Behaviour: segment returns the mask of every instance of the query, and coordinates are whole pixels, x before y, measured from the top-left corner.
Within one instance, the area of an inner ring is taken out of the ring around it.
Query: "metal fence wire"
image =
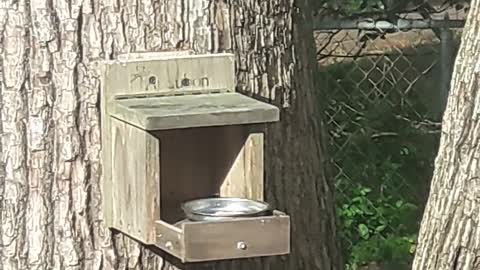
[[[329,149],[335,177],[337,208],[345,258],[350,269],[367,264],[394,264],[403,263],[406,270],[415,249],[416,236],[428,193],[441,130],[441,120],[448,92],[454,59],[459,43],[462,21],[443,21],[409,20],[405,19],[394,25],[384,22],[365,21],[361,22],[348,20],[318,23],[315,34],[318,51],[317,56],[320,67],[321,99],[328,101],[324,118],[328,125],[330,138]]]

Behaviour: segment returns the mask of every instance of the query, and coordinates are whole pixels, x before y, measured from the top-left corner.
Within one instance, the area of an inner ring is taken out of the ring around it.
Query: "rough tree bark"
[[[195,269],[339,269],[340,261],[336,241],[332,188],[325,174],[326,163],[324,148],[320,140],[322,128],[313,96],[313,73],[315,69],[310,12],[305,0],[271,0],[265,1],[231,0],[1,0],[0,5],[1,154],[0,173],[0,269],[166,269],[175,268],[159,256],[134,241],[105,229],[102,222],[100,181],[101,177],[99,110],[99,78],[97,62],[103,59],[114,59],[119,53],[149,51],[164,51],[188,49],[203,53],[236,52],[239,89],[254,96],[266,98],[282,107],[282,121],[268,129],[266,135],[266,190],[267,200],[292,215],[292,252],[291,256],[196,265],[189,267]]]
[[[480,0],[473,0],[463,36],[460,50],[457,57],[452,80],[452,89],[448,99],[448,104],[443,118],[442,135],[429,197],[422,222],[419,237],[419,241],[413,266],[413,270],[469,270],[480,269],[480,141],[480,45]]]

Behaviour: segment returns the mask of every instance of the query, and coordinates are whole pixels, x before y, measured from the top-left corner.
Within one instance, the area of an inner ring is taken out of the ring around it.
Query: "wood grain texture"
[[[101,98],[102,142],[103,180],[102,192],[104,197],[103,202],[103,215],[107,226],[126,229],[134,236],[150,243],[155,237],[153,233],[153,221],[158,219],[160,204],[158,193],[159,187],[158,179],[159,175],[159,144],[158,140],[132,126],[128,126],[112,118],[110,104],[115,100],[115,96],[120,93],[129,95],[143,92],[143,89],[131,87],[129,81],[132,77],[131,70],[137,71],[137,65],[124,65],[125,61],[147,63],[151,60],[165,59],[166,57],[181,56],[188,57],[189,52],[166,52],[149,54],[143,53],[123,54],[119,57],[120,61],[104,61],[100,64],[102,85]],[[136,197],[127,201],[123,200],[128,192]],[[129,186],[133,181],[139,181],[139,188]],[[142,213],[137,214],[139,205],[146,216],[141,217]],[[145,196],[139,195],[145,192],[146,186],[150,192]],[[148,80],[148,77],[135,77],[141,80]],[[116,170],[122,170],[123,173],[117,173]],[[135,216],[129,213],[134,210]],[[137,205],[137,195],[140,198]],[[132,163],[138,165],[132,167]],[[178,62],[173,61],[173,65]],[[147,156],[152,158],[147,160]]]
[[[136,128],[125,123],[112,119],[111,123],[112,137],[110,143],[112,148],[111,159],[104,160],[105,163],[112,162],[111,173],[104,173],[111,176],[111,181],[109,185],[105,185],[103,190],[110,189],[112,199],[105,204],[112,207],[111,217],[107,217],[111,222],[112,227],[122,231],[137,239],[139,239],[148,244],[155,243],[156,239],[155,230],[155,221],[160,219],[160,184],[159,180],[160,174],[160,164],[159,160],[160,152],[158,139],[150,134]]]
[[[278,216],[275,215],[266,217],[238,219],[234,221],[210,222],[188,222],[181,224],[184,232],[185,250],[184,261],[188,262],[192,262],[238,258],[258,257],[289,254],[290,250],[290,220],[288,216]],[[246,247],[245,249],[240,249],[237,244],[244,243]]]
[[[234,91],[235,85],[234,56],[231,54],[221,54],[191,55],[179,54],[179,55],[168,53],[154,55],[149,59],[145,57],[146,53],[123,56],[121,61],[106,61],[107,71],[109,75],[109,87],[116,90],[111,91],[112,95],[116,95],[136,93],[158,93],[169,91],[181,90],[185,92],[200,90],[221,90]],[[183,83],[185,79],[189,82],[187,84]]]
[[[185,257],[185,249],[184,234],[182,229],[161,220],[157,220],[155,224],[156,240],[154,244],[174,256],[181,259]]]
[[[263,201],[264,199],[264,145],[263,141],[264,135],[263,133],[250,133],[246,139],[225,179],[220,187],[220,197],[237,197]]]
[[[180,96],[153,97],[135,98],[128,98],[118,99],[112,102],[110,114],[114,117],[146,131],[214,126],[267,123],[279,120],[279,110],[274,106],[237,93],[220,93],[191,95],[187,94]]]
[[[41,141],[38,146],[31,141],[40,141],[47,131],[47,119],[37,118],[37,123],[45,128],[32,129],[24,124],[34,113],[28,113],[28,101],[33,101],[33,93],[44,91],[44,96],[48,95],[50,91],[47,85],[43,90],[36,86],[32,89],[26,84],[28,75],[27,64],[29,39],[26,25],[31,22],[25,3],[20,2],[17,10],[0,9],[0,32],[2,36],[0,43],[2,55],[2,79],[1,95],[2,105],[1,109],[2,151],[2,165],[4,173],[0,182],[1,192],[1,211],[0,215],[1,223],[0,231],[2,247],[0,259],[2,269],[18,269],[27,265],[34,267],[47,262],[52,263],[51,258],[40,259],[47,254],[39,245],[33,250],[33,257],[38,258],[39,263],[29,262],[29,259],[23,256],[28,248],[28,243],[44,242],[49,235],[41,233],[53,227],[48,225],[47,210],[52,212],[52,205],[48,190],[51,185],[42,184],[43,180],[51,179],[52,175],[46,174],[52,171],[52,165],[46,164],[46,168],[41,168],[43,164],[41,158],[52,153],[53,142],[45,141],[45,147],[41,147]],[[37,150],[37,156],[32,157],[32,161],[36,163],[32,173],[37,177],[33,179],[27,177],[30,171],[26,152],[30,153]],[[45,199],[45,208],[41,209],[41,205],[32,205],[31,200],[27,200],[29,186],[32,186],[32,200],[39,202]],[[38,211],[38,219],[27,223],[26,214]],[[43,111],[48,119],[52,109],[52,105],[43,107]],[[38,59],[38,53],[39,41],[32,41],[35,48],[34,57]],[[30,228],[35,225],[40,228],[28,234],[26,227]],[[36,131],[40,133],[36,136],[26,136]],[[38,112],[41,108],[33,105],[33,109]],[[36,75],[33,82],[37,84],[39,79]],[[28,91],[30,95],[24,95]]]
[[[0,200],[1,269],[51,269],[55,270],[106,269],[198,269],[338,269],[341,265],[336,247],[335,217],[332,198],[333,186],[326,175],[328,159],[325,155],[321,122],[316,119],[319,114],[314,93],[320,89],[313,84],[315,67],[309,1],[180,0],[146,1],[119,0],[78,1],[20,0],[0,2],[1,121]],[[187,50],[196,53],[232,52],[236,56],[237,90],[282,106],[282,122],[265,128],[265,198],[275,206],[292,214],[292,255],[280,258],[229,261],[217,263],[173,266],[149,248],[121,234],[114,234],[105,227],[102,211],[102,190],[101,137],[100,120],[99,99],[101,75],[98,61],[114,60],[120,55],[153,51]]]
[[[422,221],[418,239],[418,243],[412,269],[417,270],[455,270],[480,269],[480,202],[479,198],[480,186],[480,147],[480,87],[480,66],[479,62],[480,42],[478,37],[480,33],[480,0],[473,0],[469,13],[455,65],[447,104],[442,123],[442,133],[430,190],[429,196]]]
[[[278,211],[274,211],[273,215],[264,217],[242,218],[238,218],[234,220],[222,221],[211,221],[193,222],[186,220],[179,221],[174,226],[162,221],[156,221],[157,241],[156,246],[159,246],[167,252],[175,256],[185,263],[199,262],[253,257],[260,256],[270,256],[288,254],[290,251],[290,218],[286,215]],[[241,242],[245,245],[242,249],[238,246]]]

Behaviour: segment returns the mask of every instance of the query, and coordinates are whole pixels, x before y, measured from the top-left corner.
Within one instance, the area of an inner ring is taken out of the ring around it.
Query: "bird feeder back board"
[[[276,107],[235,92],[234,60],[231,54],[202,55],[146,53],[132,57],[122,55],[118,61],[108,61],[103,66],[101,107],[102,115],[103,208],[105,224],[109,227],[118,230],[146,244],[156,246],[177,257],[183,262],[191,262],[287,254],[290,249],[290,220],[288,215],[276,210],[269,216],[245,218],[219,222],[193,222],[184,219],[180,206],[183,201],[213,196],[240,197],[263,201],[263,124],[279,120],[279,111]]]

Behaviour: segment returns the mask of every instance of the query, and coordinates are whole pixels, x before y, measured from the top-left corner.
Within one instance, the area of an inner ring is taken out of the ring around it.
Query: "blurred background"
[[[322,1],[316,7],[314,27],[319,69],[318,81],[321,88],[318,93],[328,126],[330,138],[329,149],[336,187],[336,204],[346,269],[409,269],[415,249],[415,244],[424,206],[428,197],[429,187],[441,132],[441,121],[449,89],[453,67],[469,5],[463,1],[411,1],[345,0],[341,1]]]

